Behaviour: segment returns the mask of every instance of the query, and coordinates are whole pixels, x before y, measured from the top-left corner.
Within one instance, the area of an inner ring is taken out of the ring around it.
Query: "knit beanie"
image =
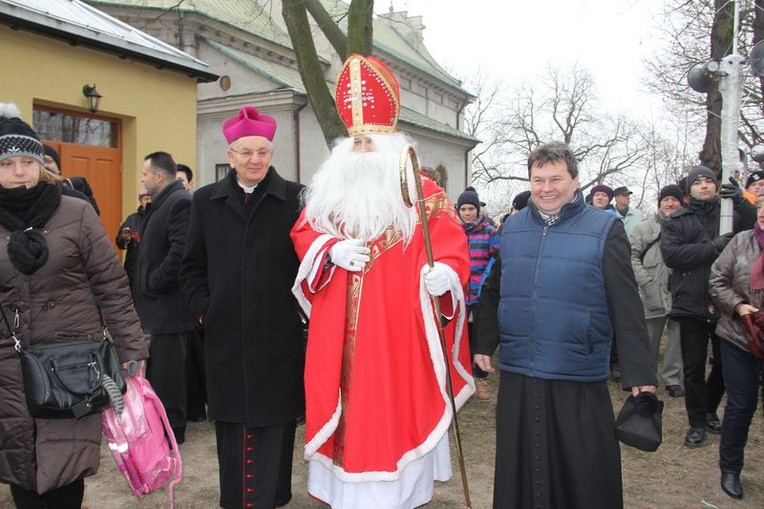
[[[480,211],[480,201],[477,193],[474,187],[470,186],[464,189],[466,190],[458,196],[457,205],[457,211],[463,204],[470,204],[476,207],[477,210]]]
[[[744,189],[745,188],[747,188],[753,183],[761,180],[764,179],[764,171],[753,171],[748,177],[745,183]]]
[[[43,145],[44,154],[52,158],[56,164],[60,172],[61,166],[60,161],[60,157],[56,149],[44,143]]]
[[[601,192],[605,193],[608,197],[611,202],[614,197],[614,193],[613,189],[606,185],[602,184],[597,185],[592,187],[589,194],[592,199],[597,192]]]
[[[685,190],[687,194],[690,194],[690,190],[695,180],[701,177],[706,177],[714,181],[718,188],[718,182],[715,173],[710,169],[704,166],[700,165],[692,168],[687,177],[686,186]]]
[[[12,157],[22,156],[31,157],[37,160],[42,164],[44,162],[43,153],[43,147],[35,131],[25,122],[20,117],[20,112],[17,106],[11,103],[0,103],[0,160]]]
[[[666,197],[671,196],[675,197],[680,203],[683,201],[683,193],[680,187],[677,185],[672,184],[664,187],[660,190],[658,203],[660,204],[662,200]]]
[[[518,211],[524,209],[527,205],[531,192],[529,191],[523,191],[515,196],[512,203],[512,208]]]

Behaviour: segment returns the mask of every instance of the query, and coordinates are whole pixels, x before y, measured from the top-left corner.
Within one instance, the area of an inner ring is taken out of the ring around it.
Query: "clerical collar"
[[[254,191],[258,184],[256,184],[252,186],[247,186],[242,183],[237,179],[236,180],[237,185],[242,188],[245,193],[250,194]]]

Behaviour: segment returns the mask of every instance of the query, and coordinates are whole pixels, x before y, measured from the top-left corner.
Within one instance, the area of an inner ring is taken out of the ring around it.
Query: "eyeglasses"
[[[230,148],[229,150],[237,154],[245,159],[250,159],[255,156],[261,159],[267,157],[271,153],[271,149],[260,149],[254,153],[252,150],[246,149],[240,151]]]

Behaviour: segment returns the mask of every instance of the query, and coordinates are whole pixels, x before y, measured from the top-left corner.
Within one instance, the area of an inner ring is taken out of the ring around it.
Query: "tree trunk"
[[[755,10],[753,28],[753,43],[755,44],[764,39],[764,0],[755,0]],[[764,98],[764,76],[759,76],[759,85],[761,93],[761,97]],[[764,102],[763,100],[761,106],[763,115],[764,113]],[[760,140],[753,140],[756,144]]]
[[[338,137],[347,136],[347,132],[337,112],[333,95],[328,89],[312,36],[304,0],[283,0],[282,12],[296,56],[300,74],[308,96],[309,103],[314,112],[328,147]]]
[[[318,0],[282,0],[282,13],[296,56],[299,71],[311,105],[328,146],[338,137],[347,136],[347,131],[338,114],[332,92],[328,89],[316,49],[308,19],[308,11],[343,62],[349,53],[359,53],[365,56],[370,55],[373,47],[373,0],[352,0],[347,13],[348,21],[347,38],[342,32],[335,21]]]
[[[699,155],[701,164],[710,168],[720,175],[722,166],[721,155],[721,120],[722,98],[717,85],[708,93],[706,98],[707,118],[706,135],[702,150]],[[711,36],[711,59],[720,60],[730,53],[735,32],[734,23],[734,3],[727,0],[714,0],[715,13]]]
[[[353,0],[350,5],[348,12],[348,31],[347,50],[348,54],[358,53],[364,56],[370,55],[373,49],[373,0]]]
[[[347,38],[335,21],[327,11],[319,0],[304,0],[305,6],[308,12],[316,22],[319,28],[337,53],[339,57],[343,62],[346,58],[348,49],[348,43]]]

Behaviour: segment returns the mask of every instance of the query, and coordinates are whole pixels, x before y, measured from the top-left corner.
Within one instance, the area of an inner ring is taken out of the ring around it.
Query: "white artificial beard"
[[[406,141],[402,134],[392,135],[370,135],[376,149],[371,152],[353,152],[353,138],[345,139],[335,146],[329,159],[320,167],[304,195],[307,221],[315,231],[346,239],[361,239],[368,241],[378,238],[390,227],[401,233],[406,244],[412,239],[417,221],[417,215],[414,207],[406,207],[402,197],[398,167],[401,150]]]

